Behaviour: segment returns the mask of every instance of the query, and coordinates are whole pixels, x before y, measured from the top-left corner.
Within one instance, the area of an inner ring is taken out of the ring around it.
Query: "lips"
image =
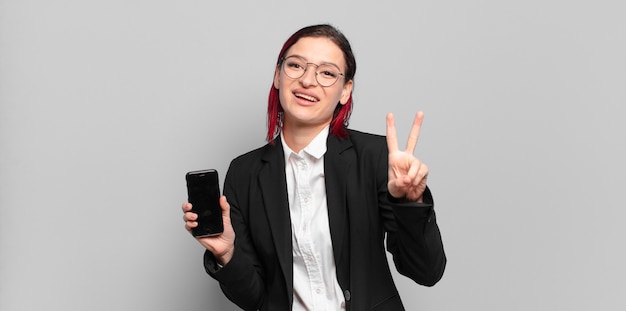
[[[319,100],[320,99],[312,95],[308,94],[301,93],[299,92],[295,92],[294,95],[298,98],[299,98],[312,102],[318,102]]]

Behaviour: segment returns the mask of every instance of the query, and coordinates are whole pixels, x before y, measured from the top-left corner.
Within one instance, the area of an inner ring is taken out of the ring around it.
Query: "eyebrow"
[[[289,57],[290,57],[294,56],[302,59],[307,62],[309,62],[307,58],[298,54],[294,54],[290,55],[284,56],[285,59]],[[332,62],[323,62],[317,65],[333,65],[340,69],[341,71],[341,66],[338,65]]]

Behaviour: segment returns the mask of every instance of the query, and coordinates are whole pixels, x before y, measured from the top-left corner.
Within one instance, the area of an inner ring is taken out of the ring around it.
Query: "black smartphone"
[[[198,226],[192,229],[192,235],[196,237],[200,237],[218,235],[223,232],[223,228],[222,211],[219,203],[219,199],[221,194],[219,184],[218,172],[214,169],[191,171],[186,174],[186,179],[188,194],[188,202],[192,204],[192,211],[198,215]]]

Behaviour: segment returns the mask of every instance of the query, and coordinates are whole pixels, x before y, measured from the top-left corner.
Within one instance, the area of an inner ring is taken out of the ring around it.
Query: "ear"
[[[348,82],[343,85],[342,92],[340,100],[340,104],[343,105],[345,105],[348,101],[352,92],[353,86],[353,80],[349,80]]]
[[[278,64],[275,70],[274,79],[274,88],[279,89],[280,83],[280,67]]]

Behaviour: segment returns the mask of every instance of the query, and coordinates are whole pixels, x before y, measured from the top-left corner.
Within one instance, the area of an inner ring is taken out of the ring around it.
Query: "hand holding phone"
[[[220,196],[220,206],[222,209],[222,217],[224,230],[222,234],[209,236],[195,237],[198,242],[214,255],[218,263],[224,266],[231,260],[234,253],[234,249],[235,233],[231,223],[230,214],[230,205],[225,196]],[[191,234],[193,229],[198,225],[197,221],[198,215],[192,212],[192,205],[188,202],[184,202],[181,207],[184,214],[183,219],[185,222],[185,229]]]
[[[192,208],[191,212],[198,214],[197,224],[199,225],[191,230],[194,237],[199,237],[212,236],[221,234],[224,230],[222,215],[222,210],[220,206],[219,201],[221,195],[220,191],[218,174],[216,170],[212,169],[187,172],[186,177],[188,196],[188,202],[192,204]]]

